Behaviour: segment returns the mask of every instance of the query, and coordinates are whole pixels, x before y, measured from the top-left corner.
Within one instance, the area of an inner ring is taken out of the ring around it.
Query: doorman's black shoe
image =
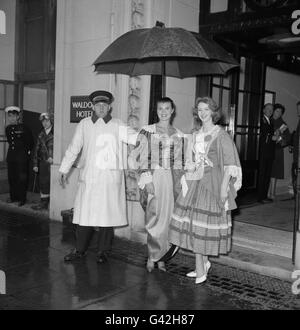
[[[263,202],[270,202],[268,203],[273,202],[275,201],[271,198],[267,198],[263,200],[265,201]]]
[[[108,261],[108,257],[106,252],[100,252],[102,253],[98,253],[97,258],[97,263],[102,264],[107,262]]]
[[[71,262],[79,260],[83,258],[84,256],[85,258],[86,253],[84,252],[79,252],[75,250],[73,250],[73,251],[65,256],[64,259],[65,262]]]
[[[26,201],[20,201],[18,204],[19,208],[20,207],[26,204]]]
[[[261,204],[265,204],[266,203],[262,200],[257,200],[257,202]]]

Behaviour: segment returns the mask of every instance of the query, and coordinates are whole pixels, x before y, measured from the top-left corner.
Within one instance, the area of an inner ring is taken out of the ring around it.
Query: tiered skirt
[[[202,184],[200,179],[193,181],[187,181],[189,189],[185,197],[181,193],[176,202],[169,229],[169,239],[170,243],[199,254],[216,256],[220,254],[226,254],[230,251],[231,245],[231,231],[232,227],[231,212],[224,209],[217,197]]]

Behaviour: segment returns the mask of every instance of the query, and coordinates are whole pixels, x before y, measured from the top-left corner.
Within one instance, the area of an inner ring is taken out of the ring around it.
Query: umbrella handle
[[[162,97],[165,97],[166,95],[166,62],[164,58],[162,61]]]

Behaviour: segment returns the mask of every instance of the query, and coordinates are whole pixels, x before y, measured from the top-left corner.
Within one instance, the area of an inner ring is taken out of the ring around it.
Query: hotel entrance
[[[243,188],[239,193],[237,201],[239,208],[234,216],[234,245],[258,253],[265,253],[276,256],[275,261],[284,258],[285,268],[290,269],[294,258],[298,215],[296,211],[291,179],[292,149],[287,145],[284,149],[284,178],[277,181],[275,201],[262,204],[257,203],[257,193],[259,170],[259,139],[263,105],[267,103],[280,103],[285,106],[286,111],[282,118],[286,123],[291,134],[296,129],[298,118],[295,104],[299,101],[300,69],[300,41],[291,34],[290,29],[292,23],[291,14],[297,7],[296,1],[271,2],[243,1],[224,1],[221,6],[220,1],[201,1],[200,28],[200,33],[208,34],[236,57],[240,62],[240,72],[234,72],[227,79],[217,78],[206,79],[206,88],[222,108],[224,114],[225,122],[234,139],[238,149],[243,169]],[[203,78],[200,86],[205,85]]]

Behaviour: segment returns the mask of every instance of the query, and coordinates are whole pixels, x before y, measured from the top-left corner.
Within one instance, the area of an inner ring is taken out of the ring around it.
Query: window
[[[55,62],[56,19],[56,0],[20,0],[18,3],[19,26],[18,27],[18,48],[16,52],[17,62],[17,74],[18,80],[27,81],[48,79],[52,75],[52,79],[54,78]]]
[[[215,13],[224,12],[228,10],[228,0],[221,0],[223,1],[215,0],[211,0],[210,3],[210,13]]]

